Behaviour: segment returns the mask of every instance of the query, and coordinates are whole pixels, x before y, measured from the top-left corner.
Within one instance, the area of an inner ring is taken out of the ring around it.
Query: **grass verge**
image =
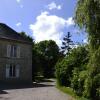
[[[56,87],[61,91],[65,93],[70,95],[71,97],[72,95],[73,100],[88,100],[88,99],[81,97],[78,96],[74,93],[72,88],[69,87],[59,86],[57,83]]]

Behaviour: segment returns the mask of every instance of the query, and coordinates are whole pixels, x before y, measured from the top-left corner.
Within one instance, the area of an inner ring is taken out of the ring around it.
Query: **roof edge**
[[[21,40],[13,39],[4,37],[0,37],[0,39],[5,40],[3,39],[7,40],[16,41],[22,43],[24,43],[32,45],[32,42],[29,42]]]

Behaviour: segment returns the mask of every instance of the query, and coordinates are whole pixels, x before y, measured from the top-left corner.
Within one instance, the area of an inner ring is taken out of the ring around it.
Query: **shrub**
[[[86,70],[82,71],[81,71],[77,68],[76,67],[73,71],[73,76],[71,82],[71,86],[76,94],[80,96],[82,96],[83,95],[84,87],[85,78],[87,77],[87,71]]]
[[[98,88],[97,89],[96,96],[98,99],[99,100],[100,100],[100,87]]]
[[[88,51],[86,50],[84,46],[80,46],[77,48],[72,49],[72,50],[68,56],[67,56],[61,61],[56,64],[56,75],[58,83],[59,84],[63,86],[71,86],[71,78],[74,76],[72,75],[73,73],[74,68],[78,68],[80,72],[82,69],[85,69],[83,65],[88,62],[88,58],[87,54],[88,56]]]
[[[56,75],[58,84],[62,86],[66,86],[70,85],[70,77],[71,69],[69,68],[72,68],[68,66],[68,61],[65,61],[65,59],[63,60],[62,61],[57,63],[56,66]]]
[[[96,99],[94,100],[99,100],[100,96],[99,94],[100,84],[100,48],[93,53],[95,54],[92,54],[92,55],[89,62],[88,67],[87,71],[88,69],[88,78],[86,78],[84,86],[84,96],[88,98],[91,98],[92,100]]]
[[[88,77],[85,79],[84,86],[83,96],[87,98],[90,98],[90,94],[92,86],[92,79],[89,77]]]
[[[73,88],[74,92],[78,91],[78,84],[79,72],[78,68],[75,68],[73,71],[73,76],[71,82],[71,87]]]

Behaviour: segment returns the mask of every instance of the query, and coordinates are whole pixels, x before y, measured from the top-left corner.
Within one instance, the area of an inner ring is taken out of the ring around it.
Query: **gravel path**
[[[44,82],[34,85],[36,86],[31,86],[25,87],[27,86],[20,87],[16,87],[16,90],[14,87],[5,89],[6,90],[2,90],[0,93],[0,100],[72,100],[71,97],[61,92],[57,89],[55,87],[55,83],[54,81],[50,81],[48,82]]]

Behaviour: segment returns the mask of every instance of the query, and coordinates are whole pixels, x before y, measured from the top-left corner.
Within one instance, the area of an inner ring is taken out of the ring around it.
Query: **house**
[[[8,26],[2,23],[0,23],[0,81],[9,82],[32,82],[32,43],[24,37],[12,29]]]

